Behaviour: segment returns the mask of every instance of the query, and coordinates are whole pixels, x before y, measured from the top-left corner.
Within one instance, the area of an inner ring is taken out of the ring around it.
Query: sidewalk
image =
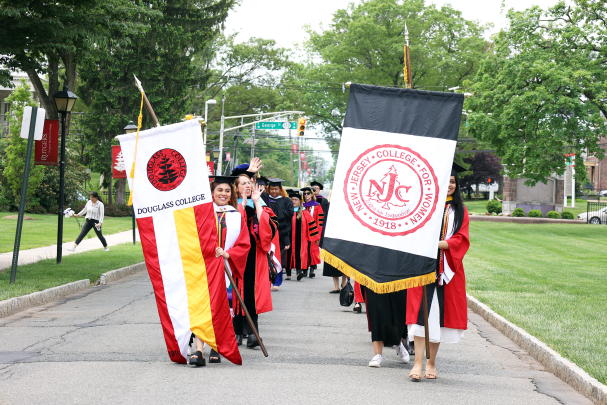
[[[45,259],[56,258],[57,252],[57,245],[55,245],[25,250],[20,250],[18,264],[19,266],[36,262]],[[63,244],[63,257],[72,254],[102,248],[102,244],[95,235],[93,238],[83,240],[76,250],[76,253],[66,250],[73,245],[73,241],[67,242]],[[128,242],[132,242],[132,230],[109,235],[104,235],[109,247]],[[12,262],[13,252],[9,252],[0,254],[0,270],[11,267]],[[140,241],[138,230],[136,230],[136,240]]]

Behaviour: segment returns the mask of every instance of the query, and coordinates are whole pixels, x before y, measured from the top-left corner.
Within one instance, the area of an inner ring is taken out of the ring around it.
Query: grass
[[[57,215],[25,214],[37,220],[24,220],[20,248],[22,250],[52,245],[57,243]],[[10,215],[17,215],[17,212],[0,212],[0,253],[13,252],[15,237],[17,219],[3,219],[1,218]],[[117,218],[105,217],[102,229],[104,235],[108,235],[132,229],[132,217],[123,217]],[[64,218],[63,242],[74,241],[78,236],[80,232],[79,226],[74,218]],[[96,237],[95,233],[91,230],[86,238]],[[84,218],[78,218],[81,224],[84,222]]]
[[[607,227],[563,224],[522,224],[479,222],[470,222],[471,247],[465,258],[467,291],[501,315],[524,329],[579,366],[603,383],[607,383],[607,310],[607,253],[605,246]]]
[[[0,272],[0,300],[28,294],[82,279],[88,279],[93,283],[99,278],[102,273],[142,262],[144,260],[140,243],[135,244],[127,243],[111,247],[109,252],[105,252],[101,249],[65,256],[62,260],[62,264],[58,265],[54,259],[48,259],[35,263],[18,267],[15,284],[10,286],[10,269],[3,273]]]
[[[469,201],[465,201],[464,203],[469,212],[480,213],[487,213],[486,204],[489,200],[473,200]],[[576,217],[581,213],[587,212],[587,204],[586,200],[576,199],[576,208],[565,208],[564,211],[571,212]],[[570,205],[570,198],[569,203]]]

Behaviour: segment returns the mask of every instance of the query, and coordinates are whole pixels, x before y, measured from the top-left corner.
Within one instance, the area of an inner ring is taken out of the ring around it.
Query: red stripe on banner
[[[169,356],[173,362],[187,364],[187,360],[181,355],[180,349],[174,333],[173,325],[168,311],[162,276],[160,268],[155,235],[153,217],[137,218],[137,223],[139,231],[143,252],[146,264],[154,290],[160,319],[162,326]]]
[[[215,257],[215,250],[218,245],[218,237],[213,204],[207,203],[195,206],[194,210],[201,249],[206,268],[213,327],[215,334],[218,352],[228,360],[235,364],[241,365],[242,361],[236,341],[229,306],[225,282],[224,259]]]

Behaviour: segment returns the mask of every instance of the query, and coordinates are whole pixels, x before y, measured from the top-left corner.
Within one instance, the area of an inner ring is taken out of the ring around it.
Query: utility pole
[[[251,152],[251,159],[255,158],[254,157],[255,139],[255,125],[253,125],[252,128],[252,135]],[[258,120],[258,117],[254,118],[257,120]]]
[[[225,93],[222,97],[222,113],[221,118],[220,135],[219,156],[217,171],[217,172],[220,177],[222,174],[223,148],[223,136],[225,124],[224,108],[225,104]]]
[[[293,160],[292,162],[293,156],[293,146],[290,126],[289,128],[289,136],[290,156],[290,167],[291,179],[291,183],[292,187],[294,185],[293,166]]]

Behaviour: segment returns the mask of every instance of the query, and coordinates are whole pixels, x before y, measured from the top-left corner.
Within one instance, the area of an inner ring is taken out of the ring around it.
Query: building
[[[600,160],[593,156],[591,156],[584,159],[584,164],[588,174],[589,179],[594,191],[599,192],[607,189],[607,158]],[[606,157],[607,155],[607,138],[603,138],[598,144],[605,150]]]
[[[26,73],[22,72],[11,72],[12,78],[13,88],[0,86],[0,136],[4,137],[8,136],[8,115],[10,115],[10,105],[4,101],[14,90],[14,87],[17,87],[20,83],[22,78],[26,79],[30,85],[32,93],[34,94],[34,98],[37,99],[36,94],[30,81]]]

